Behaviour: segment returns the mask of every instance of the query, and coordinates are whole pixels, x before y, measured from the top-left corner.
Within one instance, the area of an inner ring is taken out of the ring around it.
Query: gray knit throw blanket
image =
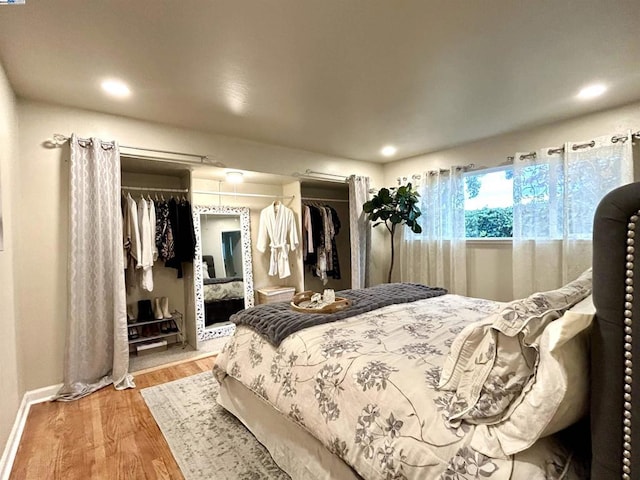
[[[237,325],[247,325],[268,339],[274,346],[278,346],[283,339],[300,330],[318,325],[337,321],[393,304],[401,304],[443,295],[447,293],[445,289],[410,283],[393,283],[379,285],[369,288],[338,291],[336,295],[351,300],[351,306],[337,312],[328,314],[314,314],[300,313],[292,310],[289,302],[283,302],[261,305],[241,311],[231,316],[230,320]]]

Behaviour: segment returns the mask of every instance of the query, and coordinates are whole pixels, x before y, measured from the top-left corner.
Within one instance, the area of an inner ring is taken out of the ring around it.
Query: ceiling
[[[26,0],[26,5],[0,5],[0,58],[17,96],[218,133],[354,159],[385,162],[380,150],[386,143],[398,147],[395,160],[506,132],[640,100],[640,11],[636,0],[543,0],[531,1],[321,0],[200,0],[170,1],[144,0]],[[99,86],[105,77],[117,77],[128,83],[133,93],[127,100],[115,100],[104,95]],[[603,96],[589,102],[576,100],[578,90],[591,82],[603,82],[610,88]]]

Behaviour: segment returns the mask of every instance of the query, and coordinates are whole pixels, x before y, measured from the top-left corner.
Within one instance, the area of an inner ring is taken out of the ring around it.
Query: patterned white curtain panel
[[[422,180],[418,190],[420,194],[420,207],[422,215],[419,221],[423,229],[421,234],[414,234],[407,228],[402,229],[403,236],[400,246],[400,267],[401,281],[422,283],[427,285],[447,288],[451,294],[467,295],[465,225],[463,168],[454,166],[447,170],[437,170],[425,172],[420,176]]]
[[[370,182],[369,177],[364,177],[352,175],[348,180],[349,189],[350,235],[351,257],[351,288],[364,288],[370,285],[369,276],[369,264],[371,236],[371,227],[362,208],[363,204],[369,200],[369,192]]]
[[[591,266],[593,221],[596,207],[602,198],[613,189],[633,181],[632,143],[630,134],[625,137],[602,136],[585,143],[566,143],[563,148],[547,148],[523,154],[517,153],[514,160],[513,188],[514,192],[513,213],[513,276],[514,298],[523,298],[534,292],[551,290],[559,287],[578,277],[582,272]]]
[[[79,139],[74,134],[70,140],[71,155],[70,164],[69,258],[68,279],[68,322],[64,374],[64,384],[56,400],[75,400],[112,383],[116,389],[134,387],[133,378],[128,372],[128,349],[126,319],[126,296],[124,282],[124,263],[122,241],[122,224],[120,202],[120,158],[117,144],[94,139],[89,140]]]

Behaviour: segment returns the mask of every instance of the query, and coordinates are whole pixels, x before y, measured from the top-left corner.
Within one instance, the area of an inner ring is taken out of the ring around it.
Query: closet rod
[[[286,196],[278,195],[263,194],[249,193],[221,192],[209,191],[193,191],[194,194],[218,195],[221,196],[237,196],[250,197],[261,198],[284,199],[288,199],[293,200],[295,197],[295,195]]]
[[[164,188],[142,187],[138,187],[122,186],[121,189],[124,190],[139,191],[162,192],[183,193],[187,193],[190,191],[187,189],[178,189]]]
[[[172,151],[123,145],[119,147],[132,150],[145,151],[149,152],[183,156],[200,159],[200,164],[206,164],[207,161],[210,161],[209,157],[206,155]],[[55,133],[53,136],[53,140],[52,144],[56,146],[60,146],[70,140],[70,137],[62,134]],[[102,147],[114,146],[114,142],[102,142]],[[91,142],[91,139],[79,138],[78,136],[78,141],[86,143]],[[216,166],[223,166],[225,165],[218,161],[212,161],[212,164]]]
[[[336,202],[347,203],[350,201],[347,199],[337,199],[325,198],[305,197],[301,197],[302,202],[303,201],[310,201],[331,202]]]

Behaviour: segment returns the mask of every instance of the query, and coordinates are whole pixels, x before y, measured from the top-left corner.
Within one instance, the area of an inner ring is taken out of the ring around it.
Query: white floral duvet
[[[457,428],[447,427],[443,419],[452,408],[453,392],[436,391],[442,365],[455,336],[468,323],[480,320],[499,309],[502,303],[451,295],[447,295],[410,303],[390,306],[351,318],[302,330],[286,339],[276,348],[251,329],[240,325],[218,358],[213,370],[216,377],[232,376],[303,427],[348,464],[365,479],[449,479],[461,480],[487,478],[491,480],[580,478],[570,461],[571,453],[552,437],[543,438],[527,451],[506,458],[490,458],[468,447],[476,427],[463,422]]]
[[[234,281],[222,283],[207,284],[203,285],[204,289],[204,301],[209,302],[227,299],[243,298],[244,294],[244,284],[242,280],[238,281]]]

